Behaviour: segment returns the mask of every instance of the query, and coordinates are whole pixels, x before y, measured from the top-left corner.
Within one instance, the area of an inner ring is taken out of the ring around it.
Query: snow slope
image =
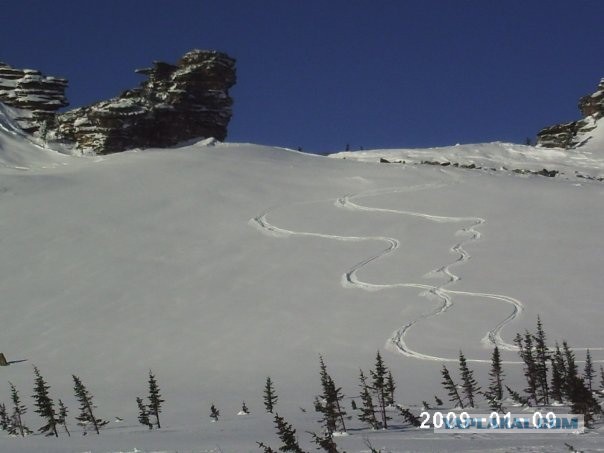
[[[0,102],[0,168],[6,167],[23,170],[31,168],[42,168],[64,164],[68,160],[68,157],[55,151],[46,149],[31,142],[12,119],[14,116],[14,110]]]
[[[276,444],[270,417],[262,413],[262,390],[266,376],[271,374],[280,397],[278,410],[295,425],[307,450],[314,450],[304,432],[318,429],[311,403],[319,388],[317,355],[323,354],[333,376],[351,398],[357,393],[358,367],[371,368],[376,349],[382,351],[399,384],[398,401],[412,406],[441,395],[439,367],[463,350],[484,383],[493,341],[506,348],[515,332],[533,327],[539,313],[552,340],[565,338],[578,349],[589,347],[598,361],[604,360],[601,305],[604,238],[602,234],[604,185],[596,182],[430,166],[387,165],[306,155],[288,150],[243,144],[194,144],[173,149],[126,152],[97,159],[64,157],[27,143],[7,126],[1,131],[0,202],[0,280],[1,310],[0,349],[14,364],[0,370],[0,400],[8,402],[8,380],[16,384],[30,405],[33,363],[50,382],[52,395],[65,401],[76,416],[76,405],[71,394],[71,373],[79,375],[95,396],[99,414],[113,421],[101,436],[79,436],[74,437],[13,439],[0,434],[0,451],[210,451],[239,452],[258,451],[256,440]],[[384,433],[366,431],[353,421],[351,435],[337,440],[347,452],[367,451],[363,438],[388,451],[429,450],[564,451],[564,442],[591,448],[601,443],[603,429],[581,436],[545,436],[460,438],[403,428]],[[148,369],[155,372],[166,401],[161,432],[149,432],[137,423],[135,396],[145,396]],[[511,362],[506,369],[510,386],[522,388],[520,368]],[[214,401],[224,417],[217,423],[209,423],[209,408]],[[497,154],[504,144],[480,145],[486,154]],[[244,399],[253,414],[237,417]],[[25,420],[33,427],[40,426],[31,409]],[[505,361],[516,362],[514,351],[504,351]],[[518,162],[531,166],[530,159],[517,155]],[[567,168],[584,168],[570,159]]]
[[[336,158],[351,159],[368,162],[379,162],[382,158],[394,163],[402,162],[411,163],[431,162],[446,163],[456,163],[460,165],[473,165],[493,171],[503,171],[522,170],[539,171],[543,169],[559,171],[563,177],[574,178],[578,174],[598,178],[604,177],[604,118],[596,122],[596,128],[584,137],[585,145],[573,150],[568,150],[553,148],[545,148],[498,142],[494,143],[459,145],[443,147],[420,149],[399,149],[359,151],[334,153],[329,157]]]

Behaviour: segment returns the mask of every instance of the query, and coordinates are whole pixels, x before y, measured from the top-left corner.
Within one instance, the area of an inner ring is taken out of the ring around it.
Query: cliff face
[[[36,133],[41,129],[49,127],[54,121],[55,111],[68,105],[65,95],[65,90],[67,86],[67,80],[43,75],[40,71],[28,69],[17,69],[0,62],[0,102],[16,109],[19,115],[16,119],[21,128],[27,133]]]
[[[24,131],[48,139],[69,143],[81,150],[92,150],[100,154],[122,151],[139,147],[166,147],[191,139],[213,137],[219,140],[226,139],[228,124],[232,115],[232,100],[228,92],[236,81],[235,60],[223,53],[214,51],[194,50],[184,55],[175,65],[156,61],[152,68],[136,70],[147,78],[139,87],[126,91],[117,97],[63,113],[55,112],[68,104],[65,97],[67,80],[43,75],[38,71],[13,68],[0,62],[0,101],[16,109],[19,116],[17,120]]]
[[[213,137],[223,141],[227,134],[227,127],[232,114],[232,100],[227,92],[236,82],[235,60],[221,52],[194,50],[186,54],[174,65],[157,61],[152,68],[136,70],[147,77],[140,87],[124,92],[120,96],[85,107],[73,110],[58,116],[56,134],[57,139],[75,142],[80,149],[91,149],[101,154],[121,151],[138,147],[167,147],[189,139]]]
[[[545,147],[554,147],[570,149],[578,147],[585,143],[589,132],[593,131],[596,127],[596,123],[600,118],[604,117],[604,78],[599,83],[597,90],[592,94],[584,96],[580,99],[578,106],[583,118],[576,121],[556,125],[545,128],[537,134],[537,145]]]

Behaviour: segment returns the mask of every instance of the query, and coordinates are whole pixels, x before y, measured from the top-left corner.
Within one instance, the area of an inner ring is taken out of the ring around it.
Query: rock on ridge
[[[124,92],[120,96],[57,115],[56,139],[75,143],[78,149],[90,149],[100,154],[116,152],[139,147],[166,147],[191,139],[213,137],[221,141],[226,138],[228,124],[232,115],[232,100],[228,92],[236,81],[235,60],[223,53],[205,50],[194,50],[187,53],[175,65],[156,61],[152,67],[135,71],[148,77],[139,87]]]
[[[604,117],[604,77],[600,82],[596,91],[592,94],[584,96],[580,99],[578,107],[584,117],[579,120],[567,123],[559,124],[542,129],[537,135],[537,145],[550,148],[565,148],[567,149],[576,148],[586,143],[589,138],[587,134],[595,129],[597,120]]]
[[[28,69],[16,69],[0,61],[0,102],[16,109],[19,114],[15,119],[21,128],[27,133],[35,133],[50,126],[54,121],[55,111],[68,105],[65,95],[67,84],[66,79],[42,75],[40,71]]]

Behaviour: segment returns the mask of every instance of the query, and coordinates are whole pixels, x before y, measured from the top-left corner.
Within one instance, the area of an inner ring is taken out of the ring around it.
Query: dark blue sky
[[[342,150],[348,142],[352,149],[383,147],[421,147],[500,140],[522,143],[544,126],[578,118],[577,101],[580,96],[592,92],[604,74],[604,0],[475,0],[366,0],[212,0],[106,0],[100,1],[24,0],[4,2],[0,9],[0,60],[17,67],[31,67],[70,79],[68,95],[73,107],[119,94],[124,89],[137,85],[141,79],[133,69],[147,66],[154,60],[174,61],[191,48],[223,50],[237,59],[238,83],[233,89],[234,114],[229,130],[229,140],[303,148],[309,151]]]

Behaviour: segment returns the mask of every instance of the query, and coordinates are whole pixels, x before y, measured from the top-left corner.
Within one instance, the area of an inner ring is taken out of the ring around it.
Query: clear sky
[[[133,69],[147,66],[154,60],[174,61],[192,48],[223,50],[237,59],[238,82],[232,90],[234,113],[229,129],[229,140],[284,146],[318,152],[342,150],[348,143],[352,149],[387,147],[422,147],[501,140],[522,143],[546,125],[579,118],[577,103],[579,96],[593,92],[604,72],[604,0],[366,0],[104,0],[100,1],[42,0],[3,1],[0,10],[0,60],[17,67],[29,67],[70,79],[68,94],[72,106],[79,106],[119,94],[124,89],[138,85],[142,78]]]

